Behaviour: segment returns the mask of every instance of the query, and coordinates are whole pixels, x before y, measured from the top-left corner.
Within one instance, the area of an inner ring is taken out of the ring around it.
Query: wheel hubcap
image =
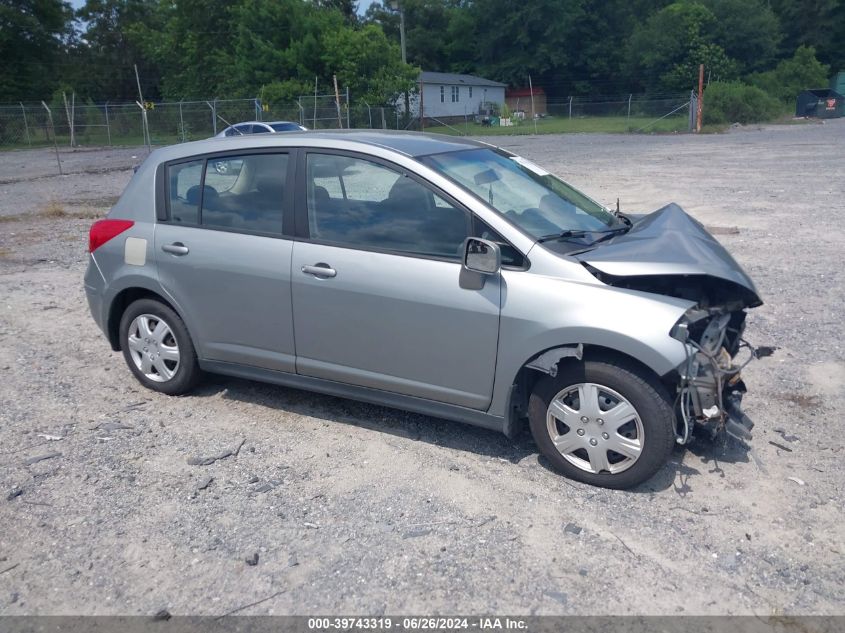
[[[142,314],[135,318],[130,325],[127,339],[130,355],[137,369],[147,378],[156,382],[166,382],[174,377],[179,368],[180,356],[178,345],[171,328],[164,320],[157,316],[149,314]]]
[[[640,458],[644,443],[644,433],[641,419],[632,404],[619,393],[607,387],[594,383],[581,383],[564,388],[552,400],[547,411],[547,430],[556,448],[567,461],[582,470],[592,473],[608,472],[614,475],[629,468]]]

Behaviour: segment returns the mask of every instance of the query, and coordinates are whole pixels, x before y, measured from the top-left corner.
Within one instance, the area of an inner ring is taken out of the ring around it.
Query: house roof
[[[424,83],[429,84],[459,85],[476,86],[501,87],[506,87],[506,84],[471,75],[450,73],[445,73],[424,71],[420,73],[419,80]]]

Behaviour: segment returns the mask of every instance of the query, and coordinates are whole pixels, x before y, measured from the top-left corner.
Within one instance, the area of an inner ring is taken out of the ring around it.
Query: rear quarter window
[[[199,221],[199,212],[201,195],[201,189],[204,161],[199,160],[168,166],[168,203],[171,221],[178,224],[189,224],[196,225]]]

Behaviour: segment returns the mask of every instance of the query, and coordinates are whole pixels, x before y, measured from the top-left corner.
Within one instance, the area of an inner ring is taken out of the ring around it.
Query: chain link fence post
[[[22,102],[20,102],[21,109],[23,117],[25,129],[25,133],[27,141],[27,144],[31,147],[32,143],[31,142],[31,138],[29,133],[29,129],[27,120],[26,113],[24,106]]]

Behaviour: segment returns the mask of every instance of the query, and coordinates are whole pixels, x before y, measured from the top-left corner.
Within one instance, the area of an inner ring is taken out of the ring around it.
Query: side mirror
[[[485,281],[485,276],[498,273],[501,268],[501,250],[497,244],[488,240],[472,237],[468,237],[464,242],[461,273],[459,282],[461,288],[475,290],[479,290],[483,288]]]

